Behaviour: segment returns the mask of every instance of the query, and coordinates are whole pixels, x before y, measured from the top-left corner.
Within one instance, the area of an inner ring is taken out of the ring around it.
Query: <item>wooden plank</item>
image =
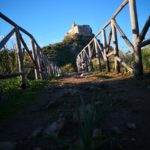
[[[46,78],[48,78],[48,74],[47,61],[45,58],[45,54],[44,56],[42,52],[41,54],[42,60],[44,66],[45,74]],[[53,76],[53,75],[52,74],[52,76]]]
[[[33,57],[31,53],[32,53],[29,49],[24,40],[21,34],[20,35],[20,39],[22,44],[28,53],[29,55],[32,60],[32,61],[37,68],[36,64],[37,66],[36,62],[35,62]]]
[[[102,50],[103,49],[101,45],[99,43],[97,39],[95,38],[96,45],[97,45],[102,55],[104,60],[106,60],[104,53]]]
[[[114,19],[120,12],[128,3],[128,0],[124,0],[124,1],[120,6],[112,17],[100,30],[93,38],[92,40],[91,38],[91,40],[81,51],[86,48],[88,44],[91,44],[94,40],[96,38],[101,34],[102,30],[106,28],[111,22],[112,18]],[[102,55],[104,56],[103,53]],[[99,44],[98,43],[98,45],[99,45]]]
[[[115,13],[112,17],[111,20],[116,18],[116,17],[120,12],[128,3],[129,0],[124,0],[123,2],[119,7]]]
[[[41,68],[41,63],[40,59],[41,55],[40,57],[40,51],[38,46],[36,46],[37,54],[37,61],[39,72],[39,79],[42,79]]]
[[[139,44],[141,45],[138,46],[143,47],[147,45],[150,44],[150,39],[148,39],[146,40]]]
[[[37,55],[35,47],[35,44],[32,38],[29,40],[31,40],[32,50],[32,55],[36,64],[36,69],[34,70],[35,74],[35,79],[38,80],[39,78],[39,70],[37,60]]]
[[[133,73],[133,69],[130,67],[123,61],[117,56],[114,58],[122,65],[129,71],[132,73]]]
[[[150,16],[149,16],[142,30],[142,31],[139,36],[137,40],[138,43],[141,43],[144,39],[147,32],[150,26]]]
[[[132,48],[133,52],[134,50],[134,46],[133,45],[127,37],[120,27],[115,20],[112,20],[113,23],[116,28],[119,32],[121,36],[124,40],[129,48]]]
[[[108,38],[107,51],[106,52],[108,53],[110,49],[110,45],[112,36],[112,29],[110,27],[110,32]]]
[[[134,52],[135,65],[134,70],[134,74],[135,76],[139,75],[138,76],[143,74],[143,69],[142,60],[141,49],[139,45],[139,43],[137,43],[137,42],[139,35],[139,28],[137,14],[136,4],[136,0],[129,0],[129,4],[130,16],[132,31],[133,38]]]
[[[88,47],[89,58],[88,61],[90,68],[89,72],[90,71],[93,70],[93,64],[92,59],[93,53],[91,48],[91,44],[89,44]]]
[[[113,51],[109,53],[108,52],[107,57],[111,57],[109,56],[114,55],[114,51]]]
[[[91,44],[94,40],[94,37],[85,47],[81,50],[79,54],[83,51],[82,50],[86,49],[90,43]]]
[[[102,30],[106,28],[111,22],[111,20],[116,18],[116,17],[120,12],[128,3],[129,0],[124,0],[122,4],[121,4],[117,10],[111,18],[101,29],[95,36],[96,37],[97,37],[101,34]]]
[[[1,18],[13,26],[16,27],[27,35],[32,38],[32,35],[27,31],[18,25],[13,21],[6,16],[0,12],[0,18]]]
[[[14,77],[23,75],[23,73],[13,73],[9,74],[0,74],[0,79],[4,79],[13,78]]]
[[[102,34],[103,44],[103,49],[105,58],[106,66],[106,71],[109,72],[110,72],[109,60],[107,56],[106,49],[107,51],[107,46],[106,35],[105,30],[102,30]]]
[[[86,49],[84,49],[83,52],[88,59],[89,59],[89,55],[88,54],[86,51]]]
[[[41,52],[41,49],[37,42],[34,38],[32,34],[31,34],[23,28],[21,27],[9,18],[2,13],[0,11],[0,18],[1,18],[13,26],[16,27],[21,31],[31,38],[33,39],[33,40],[36,44],[36,46],[37,44],[40,49]]]
[[[116,59],[116,55],[118,58],[119,55],[118,42],[116,29],[113,23],[113,19],[111,23],[112,31],[113,44],[114,50],[114,54],[115,58],[114,56],[115,69],[116,73],[119,73],[120,71],[120,67],[119,63]]]
[[[24,67],[23,58],[23,54],[21,46],[20,37],[19,30],[16,26],[15,31],[16,41],[17,45],[16,45],[18,56],[19,71],[20,72],[24,73],[19,77],[21,77],[22,83],[21,87],[24,88],[26,87],[26,80],[25,76],[24,72],[25,74]]]
[[[92,56],[92,53],[90,44],[89,43],[88,48],[89,57],[91,60]]]
[[[101,62],[100,58],[100,54],[98,53],[100,53],[98,48],[96,40],[94,38],[94,42],[96,53],[96,58],[98,58],[98,64],[100,73],[102,70]]]
[[[13,29],[4,37],[0,43],[0,49],[2,49],[11,37],[14,33],[15,32],[15,28]]]

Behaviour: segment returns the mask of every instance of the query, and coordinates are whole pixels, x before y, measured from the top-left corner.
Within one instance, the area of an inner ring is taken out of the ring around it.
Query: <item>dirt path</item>
[[[8,148],[9,146],[14,144],[15,150],[33,150],[37,149],[44,150],[67,149],[69,148],[58,143],[50,137],[43,134],[45,130],[49,126],[61,118],[65,118],[65,122],[60,122],[60,124],[63,124],[57,136],[62,139],[69,139],[72,143],[76,143],[79,139],[79,135],[78,122],[74,121],[74,113],[79,105],[80,100],[80,96],[82,96],[86,104],[90,104],[93,96],[96,100],[96,106],[98,114],[100,113],[100,116],[106,116],[99,120],[98,119],[95,125],[95,129],[100,129],[101,132],[98,140],[102,141],[103,138],[112,137],[102,148],[104,149],[113,150],[117,149],[126,150],[146,150],[150,149],[150,142],[149,144],[150,135],[150,76],[146,76],[136,79],[132,77],[128,77],[120,75],[89,75],[83,78],[71,77],[59,79],[55,85],[50,87],[44,91],[41,91],[32,105],[18,113],[15,118],[6,122],[0,122],[0,148],[4,147]],[[104,112],[102,111],[102,104]]]

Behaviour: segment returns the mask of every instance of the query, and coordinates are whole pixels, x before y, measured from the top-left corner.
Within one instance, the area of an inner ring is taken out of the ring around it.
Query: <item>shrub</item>
[[[70,73],[74,71],[74,68],[72,64],[67,64],[61,68],[62,70],[62,72],[66,72]]]

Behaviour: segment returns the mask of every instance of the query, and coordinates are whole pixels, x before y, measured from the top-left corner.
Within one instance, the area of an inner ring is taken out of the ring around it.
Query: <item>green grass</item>
[[[50,81],[41,81],[43,80],[35,81],[28,81],[28,85],[27,89],[22,90],[20,87],[20,82],[19,78],[12,78],[14,79],[0,80],[0,116],[0,120],[10,119],[11,118],[16,115],[16,113],[20,111],[24,108],[28,106],[32,103],[33,103],[37,96],[40,91],[44,88],[46,88],[52,84],[52,82]]]

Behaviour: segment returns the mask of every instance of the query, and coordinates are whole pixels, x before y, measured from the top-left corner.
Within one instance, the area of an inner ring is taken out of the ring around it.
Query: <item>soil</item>
[[[19,112],[17,114],[14,118],[6,121],[0,121],[0,142],[6,141],[16,143],[14,149],[17,150],[61,150],[68,149],[68,145],[61,141],[65,140],[69,141],[72,145],[76,143],[80,143],[80,137],[79,122],[74,120],[74,114],[80,105],[80,100],[82,96],[87,106],[94,98],[95,100],[97,113],[100,119],[96,120],[95,129],[100,129],[101,133],[97,139],[98,143],[103,143],[100,149],[117,150],[146,150],[150,149],[150,79],[150,75],[148,74],[138,78],[134,78],[133,76],[125,76],[121,74],[99,75],[92,74],[84,77],[65,77],[57,80],[55,84],[46,89],[40,91],[34,101],[29,107],[25,108]],[[50,125],[58,120],[60,118],[65,118],[65,124],[60,130],[57,139],[50,136],[43,135],[43,131]],[[33,132],[38,129],[42,131],[37,135],[33,137]]]

